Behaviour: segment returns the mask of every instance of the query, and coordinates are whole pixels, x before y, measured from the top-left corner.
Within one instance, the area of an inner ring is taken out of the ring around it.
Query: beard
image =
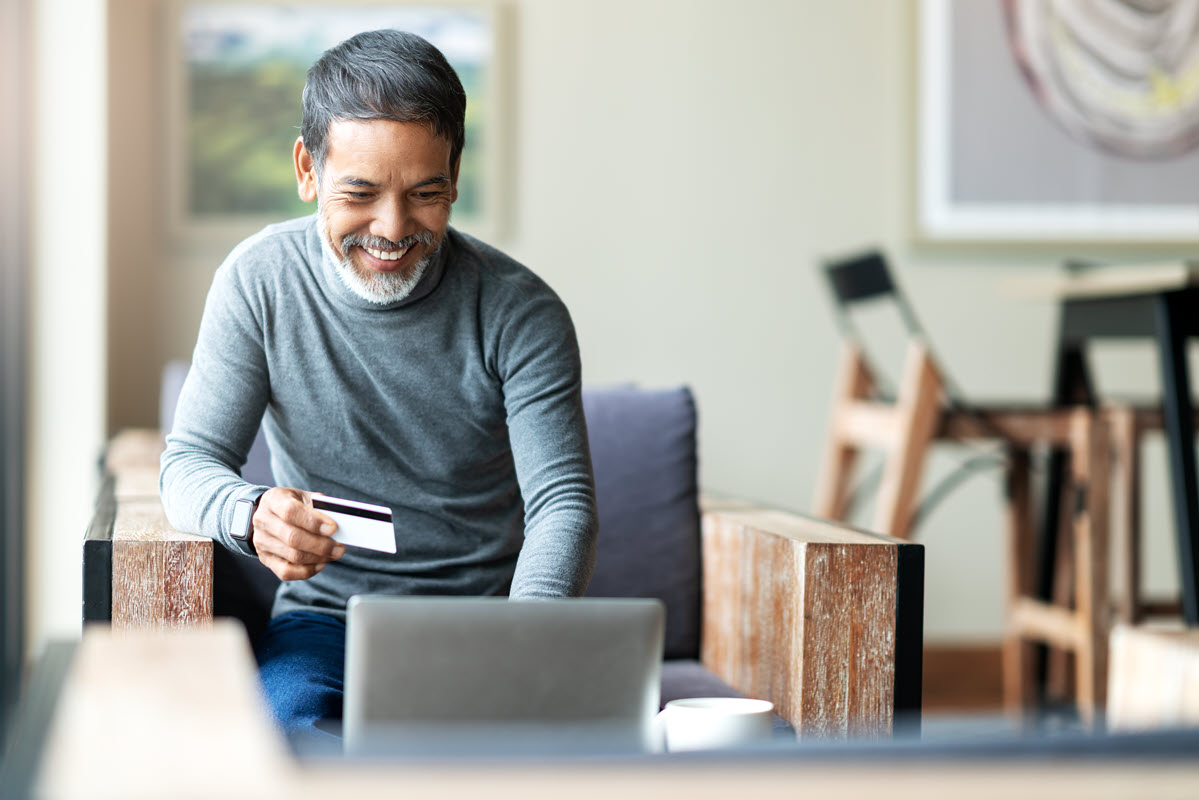
[[[432,232],[426,231],[409,236],[398,242],[392,242],[381,237],[358,234],[348,234],[341,240],[340,248],[334,247],[327,222],[321,210],[319,218],[323,238],[335,263],[336,271],[343,284],[358,297],[372,304],[387,305],[397,303],[410,295],[429,268],[440,249],[441,244]],[[370,270],[357,265],[350,256],[353,246],[359,246],[382,250],[403,250],[418,244],[436,248],[429,251],[410,269],[387,273]]]

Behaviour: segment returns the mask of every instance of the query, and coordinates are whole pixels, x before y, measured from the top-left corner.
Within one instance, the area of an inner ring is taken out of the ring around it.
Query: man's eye
[[[355,199],[368,199],[373,196],[372,193],[364,192],[349,192],[349,196]]]
[[[432,200],[441,196],[442,192],[440,191],[427,191],[423,192],[416,192],[415,197],[420,200]]]

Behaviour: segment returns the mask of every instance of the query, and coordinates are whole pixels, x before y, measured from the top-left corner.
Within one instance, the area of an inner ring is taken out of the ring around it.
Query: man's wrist
[[[252,543],[253,517],[264,491],[256,491],[253,495],[236,500],[230,535],[234,540],[248,543]]]

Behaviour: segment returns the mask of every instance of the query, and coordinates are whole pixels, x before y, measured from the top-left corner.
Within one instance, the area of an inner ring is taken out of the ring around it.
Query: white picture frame
[[[268,224],[315,210],[315,205],[299,206],[294,180],[284,181],[283,171],[292,176],[291,145],[298,133],[302,102],[298,88],[294,93],[294,119],[282,129],[268,151],[255,156],[272,160],[273,193],[267,205],[285,191],[292,210],[242,208],[210,198],[199,201],[193,177],[199,170],[225,169],[223,160],[211,157],[199,167],[189,130],[197,123],[191,88],[197,84],[197,39],[221,40],[220,25],[228,24],[227,39],[247,35],[243,28],[271,33],[275,46],[286,48],[294,40],[296,53],[307,53],[305,72],[321,51],[361,30],[395,26],[424,35],[440,47],[461,75],[467,92],[468,135],[459,184],[460,195],[450,224],[485,240],[501,239],[509,226],[504,199],[510,153],[509,109],[511,98],[508,10],[497,0],[355,0],[349,4],[330,0],[251,0],[244,2],[205,0],[172,0],[163,17],[164,68],[162,78],[165,114],[162,141],[166,225],[174,251],[191,253],[222,252]],[[454,43],[439,42],[421,21],[461,18]],[[484,61],[472,83],[456,61],[472,48],[483,50]],[[482,29],[485,41],[465,41],[463,37],[478,36]]]
[[[1184,200],[1153,197],[1167,164],[1135,163],[1115,157],[1068,136],[1038,105],[1007,48],[1000,2],[954,2],[950,0],[920,0],[918,26],[918,133],[917,224],[919,236],[931,241],[1199,242],[1199,189]],[[964,151],[970,150],[995,159],[991,173],[1002,177],[1008,197],[972,197],[960,187]],[[1136,202],[1113,201],[1084,193],[1087,184],[1107,188],[1117,179],[1135,189]],[[962,40],[963,20],[953,15],[985,15],[985,26],[1004,46],[977,36]],[[1199,187],[1199,154],[1192,153],[1174,163],[1171,181],[1185,176],[1191,187]],[[1052,185],[1043,164],[1066,164],[1074,182],[1065,193],[1076,196],[1051,198],[1063,185]],[[972,100],[965,86],[987,86],[983,97]],[[963,124],[965,113],[975,114]]]

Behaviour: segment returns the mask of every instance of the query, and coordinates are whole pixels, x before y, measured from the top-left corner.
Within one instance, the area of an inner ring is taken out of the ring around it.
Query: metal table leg
[[[1160,358],[1163,395],[1163,410],[1172,487],[1172,496],[1184,616],[1188,626],[1199,626],[1199,598],[1195,589],[1199,576],[1199,483],[1196,466],[1194,413],[1190,392],[1189,370],[1186,357],[1188,296],[1178,293],[1163,295],[1157,299],[1156,333]]]

